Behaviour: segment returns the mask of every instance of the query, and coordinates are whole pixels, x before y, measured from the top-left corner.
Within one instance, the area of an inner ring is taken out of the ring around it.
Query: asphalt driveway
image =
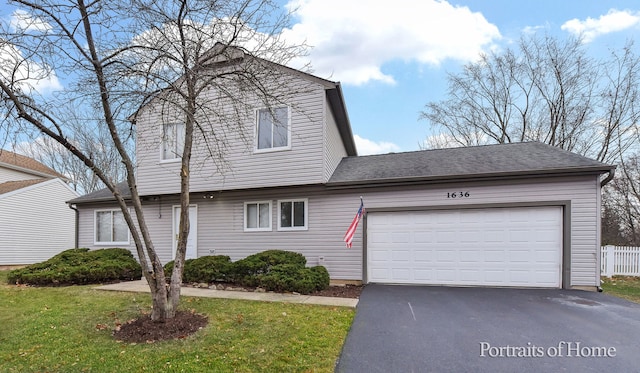
[[[376,285],[366,285],[360,298],[355,319],[336,368],[337,372],[617,372],[640,372],[640,305],[601,293],[565,290],[467,288]]]

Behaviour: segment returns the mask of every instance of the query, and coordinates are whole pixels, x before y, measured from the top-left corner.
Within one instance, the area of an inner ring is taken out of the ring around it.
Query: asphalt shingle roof
[[[17,167],[18,168],[28,170],[35,171],[41,174],[45,174],[54,177],[60,178],[66,180],[67,178],[63,175],[57,172],[32,158],[15,153],[9,151],[4,149],[0,149],[0,164],[3,164]]]
[[[328,186],[361,185],[383,183],[397,183],[419,181],[443,182],[464,179],[483,179],[503,177],[517,177],[589,173],[605,173],[616,167],[551,146],[536,142],[494,145],[443,149],[365,156],[356,156],[343,158],[327,184]],[[113,201],[113,196],[107,188],[73,199],[69,203],[79,203]],[[130,191],[126,182],[120,182],[117,186],[124,198],[130,198]]]
[[[18,190],[33,185],[46,181],[48,179],[32,179],[30,180],[11,181],[5,182],[0,184],[0,195]]]
[[[69,201],[67,203],[73,204],[80,203],[92,202],[111,201],[115,201],[114,196],[108,188],[104,188],[99,190],[79,197]],[[116,188],[120,191],[121,195],[126,199],[131,197],[130,190],[126,181],[116,184]]]
[[[441,181],[461,179],[553,174],[589,172],[607,172],[615,167],[551,146],[537,142],[527,142],[482,146],[429,150],[412,152],[343,158],[330,179],[327,185],[341,185],[407,181],[428,180]]]

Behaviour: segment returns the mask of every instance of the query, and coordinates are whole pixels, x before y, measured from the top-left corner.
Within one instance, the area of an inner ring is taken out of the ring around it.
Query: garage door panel
[[[464,270],[465,269],[461,270],[460,271],[459,275],[461,280],[465,282],[471,282],[471,283],[475,282],[482,281],[482,272],[476,269],[477,270],[468,270],[470,269]]]
[[[433,243],[435,238],[435,234],[434,233],[430,231],[425,231],[419,230],[414,232],[414,242],[417,243]]]
[[[414,260],[417,264],[422,262],[426,263],[430,263],[433,261],[434,255],[433,257],[433,252],[429,251],[421,251],[417,252],[414,252]]]
[[[505,255],[506,255],[504,250],[484,250],[483,253],[483,259],[484,263],[503,263],[505,260]]]
[[[412,252],[408,250],[394,250],[392,253],[392,259],[394,262],[403,261],[410,261],[412,258]]]
[[[391,233],[382,232],[375,230],[375,227],[371,227],[372,232],[368,234],[368,239],[370,242],[374,244],[379,243],[391,243]]]
[[[477,264],[482,262],[483,260],[481,253],[477,250],[460,250],[459,252],[460,256],[459,260],[461,264]]]
[[[510,208],[400,212],[392,213],[369,213],[367,219],[367,265],[368,281],[372,282],[486,286],[509,286],[560,287],[562,240],[562,207],[535,207],[531,208]]]
[[[467,230],[463,230],[459,232],[459,234],[458,238],[460,242],[465,243],[474,243],[478,242],[478,238],[482,236],[480,231],[476,229],[471,230],[471,229]]]
[[[438,269],[434,272],[436,272],[436,279],[437,281],[441,281],[444,283],[454,283],[457,279],[457,271],[453,269]]]
[[[489,243],[497,243],[502,242],[504,241],[504,237],[508,232],[503,228],[499,228],[501,229],[486,229],[483,238],[482,242]]]
[[[528,248],[519,249],[512,246],[512,249],[508,250],[509,261],[513,266],[519,263],[523,263],[527,265],[531,262],[531,258],[532,254]]]
[[[457,254],[451,250],[438,250],[436,253],[437,262],[440,263],[455,263],[457,258]]]
[[[452,231],[437,230],[436,233],[436,242],[439,243],[455,243],[456,241],[457,232],[450,230]]]
[[[434,275],[433,270],[427,269],[416,269],[414,272],[414,280],[417,282],[433,281],[434,277],[433,278]]]
[[[556,242],[557,238],[557,233],[558,232],[553,229],[541,229],[535,232],[535,238],[536,242],[543,243],[552,243]]]
[[[393,232],[391,236],[391,242],[396,243],[407,243],[411,242],[411,233],[409,232]]]
[[[391,255],[392,251],[390,250],[373,250],[369,252],[369,257],[372,262],[380,262],[385,263],[391,260]]]
[[[497,285],[506,282],[506,270],[487,269],[483,271],[485,284],[490,285]]]

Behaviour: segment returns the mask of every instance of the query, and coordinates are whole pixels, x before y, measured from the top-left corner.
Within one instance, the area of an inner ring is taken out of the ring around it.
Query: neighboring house
[[[234,261],[265,249],[293,250],[304,254],[310,265],[324,265],[334,280],[405,284],[579,288],[594,289],[599,285],[600,193],[605,173],[612,177],[615,167],[536,142],[365,156],[357,156],[340,84],[290,70],[291,85],[306,84],[313,88],[274,110],[277,120],[269,120],[260,106],[255,107],[255,117],[245,123],[247,130],[256,135],[249,147],[239,141],[228,144],[230,172],[222,176],[199,148],[194,149],[192,161],[199,166],[191,173],[191,222],[187,258],[209,255],[229,255]],[[165,133],[172,129],[158,124],[153,103],[142,108],[137,120],[137,186],[142,196],[146,220],[157,251],[164,262],[173,259],[179,203],[179,141]],[[121,246],[136,250],[111,194],[103,190],[68,201],[79,209],[79,246],[95,248]],[[367,212],[355,235],[352,248],[346,249],[342,238],[359,207],[361,195]],[[120,185],[123,195],[129,193],[125,184]],[[275,132],[283,135],[275,140]]]
[[[67,185],[65,177],[34,159],[5,150],[0,150],[0,265],[23,265],[43,261],[66,249],[75,247],[75,213],[65,202],[71,198],[75,198],[79,195]]]

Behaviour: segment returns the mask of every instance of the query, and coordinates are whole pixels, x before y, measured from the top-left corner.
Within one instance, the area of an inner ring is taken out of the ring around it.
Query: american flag
[[[361,200],[361,204],[353,220],[343,238],[347,248],[352,248],[352,241],[358,225],[365,211],[362,199]]]

